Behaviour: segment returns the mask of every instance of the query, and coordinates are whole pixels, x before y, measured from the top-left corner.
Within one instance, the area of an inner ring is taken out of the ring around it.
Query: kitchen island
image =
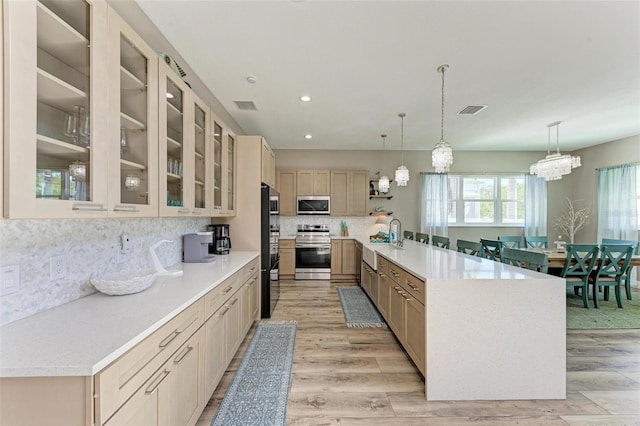
[[[236,252],[223,256],[216,256],[214,263],[180,264],[173,268],[184,272],[178,277],[162,276],[148,289],[140,293],[122,296],[109,296],[97,293],[0,327],[0,424],[58,424],[71,425],[160,424],[183,425],[194,424],[255,319],[259,318],[260,265],[258,252]]]
[[[564,279],[412,241],[405,241],[403,249],[384,244],[370,244],[367,238],[356,237],[367,250],[375,252],[377,263],[365,254],[364,258],[375,265],[363,264],[363,277],[367,277],[364,269],[377,269],[377,283],[368,286],[370,296],[425,378],[425,391],[427,400],[566,399],[566,288]],[[417,340],[424,345],[424,357],[420,357],[421,348],[414,347]],[[420,330],[421,336],[415,337],[415,330]],[[425,313],[419,319],[415,312]]]

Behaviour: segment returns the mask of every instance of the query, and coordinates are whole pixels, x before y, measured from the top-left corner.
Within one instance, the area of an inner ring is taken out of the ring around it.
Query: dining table
[[[552,249],[530,248],[521,248],[520,250],[539,253],[543,253],[547,254],[548,258],[548,265],[551,267],[563,267],[565,263],[567,255],[567,251],[565,250]],[[630,266],[640,266],[640,254],[634,254],[631,259]]]

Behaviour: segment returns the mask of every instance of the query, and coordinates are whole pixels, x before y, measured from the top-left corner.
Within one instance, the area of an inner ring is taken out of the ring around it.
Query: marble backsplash
[[[203,231],[210,222],[209,218],[136,218],[131,219],[78,219],[56,220],[0,220],[0,266],[19,265],[20,287],[17,292],[0,297],[0,325],[11,322],[91,294],[96,291],[90,282],[92,274],[101,275],[115,272],[153,268],[148,248],[160,240],[173,240],[158,247],[157,252],[163,266],[171,266],[182,261],[182,234]],[[67,273],[65,277],[54,281],[50,280],[50,257],[64,255]],[[127,234],[130,238],[131,248],[129,254],[121,254],[121,234]]]
[[[303,215],[299,216],[280,216],[280,235],[284,238],[295,236],[298,224],[329,224],[330,234],[339,236],[341,232],[341,222],[345,221],[348,227],[349,235],[369,235],[374,234],[382,230],[387,232],[389,225],[376,224],[377,217],[372,216],[362,217],[350,216],[346,217],[332,216],[322,216]],[[391,218],[386,218],[387,223]]]

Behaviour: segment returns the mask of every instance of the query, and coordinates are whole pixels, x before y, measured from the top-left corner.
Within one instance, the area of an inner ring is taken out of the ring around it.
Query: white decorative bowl
[[[124,295],[138,293],[148,288],[154,283],[156,275],[156,271],[152,269],[144,270],[132,271],[110,274],[100,277],[92,277],[91,281],[95,288],[102,293],[110,295]]]

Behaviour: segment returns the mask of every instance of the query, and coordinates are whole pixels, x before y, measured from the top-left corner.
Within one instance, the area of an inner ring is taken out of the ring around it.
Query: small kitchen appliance
[[[209,248],[209,253],[219,255],[228,255],[231,248],[231,242],[229,234],[229,224],[213,224],[208,226],[208,230],[213,233],[213,240]]]
[[[183,263],[205,263],[214,261],[215,257],[209,254],[209,246],[213,241],[213,232],[197,232],[199,233],[185,234],[183,237]]]

